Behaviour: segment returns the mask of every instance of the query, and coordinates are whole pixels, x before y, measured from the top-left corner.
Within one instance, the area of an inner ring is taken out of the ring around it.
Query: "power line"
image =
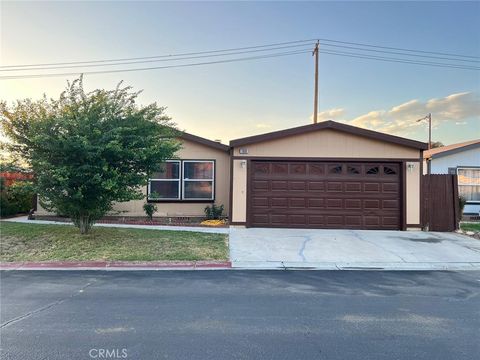
[[[17,69],[18,68],[0,69],[0,72],[17,71],[42,70],[52,70],[68,68],[83,68],[90,67],[113,66],[135,64],[148,63],[170,61],[188,60],[191,59],[204,58],[235,55],[249,53],[278,50],[285,49],[289,49],[301,47],[306,47],[303,44],[299,45],[292,45],[288,46],[276,47],[265,49],[260,49],[240,51],[218,54],[191,56],[181,57],[177,57],[173,59],[169,58],[152,59],[148,60],[132,61],[120,62],[112,63],[90,64],[86,64],[84,65],[80,64],[60,66],[44,67],[36,67]],[[306,48],[298,49],[299,50],[309,50],[310,47]]]
[[[295,45],[291,45],[258,49],[240,51],[210,54],[194,56],[178,57],[172,58],[168,55],[167,58],[158,58],[146,60],[140,60],[110,63],[81,64],[76,64],[61,66],[38,67],[22,68],[18,69],[16,68],[0,69],[0,72],[20,71],[37,70],[54,70],[68,68],[78,68],[97,67],[112,66],[136,64],[147,63],[171,61],[187,60],[201,58],[217,57],[259,52],[296,48],[305,46],[305,44],[299,44]],[[467,62],[480,63],[480,60],[476,60],[458,59],[443,57],[412,54],[407,54],[400,52],[371,49],[364,49],[359,47],[339,45],[327,44],[320,43],[323,45],[330,47],[337,47],[364,51],[384,53],[412,57],[431,58],[435,59]],[[411,59],[406,59],[404,60],[408,61]]]
[[[206,65],[215,64],[261,59],[307,53],[311,53],[311,50],[306,51],[296,51],[257,56],[222,60],[206,62],[183,64],[178,64],[162,66],[150,67],[143,68],[123,69],[109,70],[99,71],[79,72],[61,73],[39,74],[14,75],[8,76],[0,76],[0,80],[35,78],[50,77],[67,76],[83,74],[102,74],[124,72],[142,71],[151,70],[173,68],[180,68],[185,67]]]
[[[158,59],[162,59],[169,58],[174,59],[183,56],[191,56],[207,54],[215,54],[243,50],[264,49],[260,51],[274,50],[269,48],[283,45],[300,44],[296,46],[309,45],[318,39],[308,39],[306,40],[300,40],[244,47],[205,51],[153,56],[98,60],[46,63],[14,65],[10,65],[0,66],[0,69],[23,68],[28,68],[42,66],[71,65],[108,63],[113,62]],[[373,49],[353,48],[359,50],[381,52],[389,53],[390,52],[374,49],[385,49],[396,50],[406,52],[426,54],[442,55],[475,59],[480,59],[480,56],[475,56],[459,54],[418,50],[383,46],[354,42],[349,42],[323,38],[320,38],[320,43],[327,46],[348,47],[336,44],[341,44],[354,45],[363,47],[376,48]],[[431,57],[426,55],[395,53],[391,54],[406,56]],[[472,60],[445,58],[435,57],[439,59],[463,61],[478,61]]]
[[[82,61],[64,62],[32,64],[12,65],[0,66],[0,68],[25,67],[39,66],[62,65],[84,64],[93,63],[113,62],[120,61],[140,60],[144,60],[158,58],[163,58],[196,55],[225,52],[232,51],[264,48],[276,46],[293,44],[302,43],[313,43],[317,39],[311,39],[309,40],[300,40],[285,42],[260,45],[245,47],[231,48],[225,49],[194,52],[174,54],[161,55],[142,57],[137,57],[114,59],[109,59],[86,61]]]
[[[115,69],[81,72],[34,74],[0,76],[0,80],[49,77],[64,76],[83,74],[100,74],[139,71],[196,66],[241,61],[261,59],[305,53],[311,52],[308,50],[300,49],[295,51],[262,55],[249,57],[228,59],[195,63],[179,64],[173,64],[162,66],[139,68]],[[453,68],[467,70],[480,70],[480,67],[464,64],[446,63],[391,57],[386,57],[355,52],[344,52],[333,50],[325,50],[321,49],[320,53],[348,57],[400,63],[447,68]],[[182,60],[215,56],[228,56],[238,54],[272,50],[305,46],[303,43],[302,45],[294,45],[272,48],[272,45],[264,45],[256,46],[256,48],[271,46],[267,49],[239,51],[222,54],[203,55],[162,60],[153,60],[145,62]],[[21,69],[24,70],[51,70],[56,69],[54,66],[50,68],[39,68]],[[338,45],[340,47],[351,48],[363,51],[369,49],[342,46]],[[371,50],[372,51],[397,54],[396,52]],[[123,65],[120,63],[115,63],[113,64],[101,64],[110,66]],[[123,64],[143,63],[142,60],[137,62],[127,62]],[[413,54],[404,54],[398,53],[398,55],[410,56]],[[324,44],[328,46],[337,46],[337,45]],[[216,53],[222,50],[215,50]],[[100,65],[90,65],[94,67]],[[201,52],[205,54],[209,52]]]
[[[390,47],[386,46],[373,45],[369,44],[354,42],[348,42],[329,39],[323,38],[324,39],[320,38],[317,40],[338,43],[352,45],[357,45],[367,47],[380,48],[393,50],[397,50],[411,52],[423,53],[427,54],[442,55],[459,57],[470,58],[480,59],[480,56],[476,56],[459,54],[439,52],[428,51],[403,48]]]
[[[480,70],[480,67],[476,67],[464,65],[448,64],[444,63],[440,63],[412,60],[394,58],[384,57],[369,55],[355,53],[343,52],[336,52],[332,51],[320,50],[321,53],[348,57],[368,59],[384,61],[391,62],[406,63],[410,64],[431,66],[438,67],[455,68],[469,70]]]
[[[379,50],[373,49],[366,49],[359,47],[339,45],[333,44],[331,44],[319,43],[325,46],[337,47],[358,50],[371,52],[375,52],[391,54],[413,57],[430,58],[435,59],[455,61],[460,61],[467,62],[480,63],[480,59],[478,60],[461,59],[457,59],[449,57],[444,57],[424,55],[412,54],[408,54],[400,52],[392,51]]]

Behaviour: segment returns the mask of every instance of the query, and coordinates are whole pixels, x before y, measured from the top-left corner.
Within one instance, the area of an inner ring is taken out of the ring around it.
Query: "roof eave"
[[[249,137],[237,139],[230,141],[230,147],[236,147],[256,143],[263,141],[273,140],[289,136],[297,135],[313,131],[324,129],[331,129],[345,132],[374,139],[398,144],[404,146],[424,150],[428,149],[428,144],[426,143],[374,131],[339,123],[330,120],[324,122],[297,127]]]
[[[179,137],[184,140],[186,140],[198,143],[219,150],[223,151],[228,152],[230,151],[230,147],[227,145],[201,137],[191,134],[184,132],[182,133],[181,133]]]

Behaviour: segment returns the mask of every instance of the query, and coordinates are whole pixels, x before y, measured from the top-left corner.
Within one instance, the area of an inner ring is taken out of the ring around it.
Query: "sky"
[[[480,56],[480,2],[241,2],[15,2],[1,1],[0,6],[0,66],[140,57],[234,48],[317,38],[437,52]],[[312,123],[314,63],[310,52],[289,56],[210,65],[112,74],[85,75],[84,82],[87,91],[98,88],[113,89],[120,80],[138,90],[143,90],[138,102],[145,105],[154,102],[167,107],[166,111],[181,130],[226,143],[233,139]],[[319,71],[319,120],[333,120],[423,141],[428,139],[426,124],[415,122],[431,111],[433,120],[433,140],[449,144],[480,137],[480,71],[386,62],[324,54],[325,47],[320,44]],[[0,99],[10,102],[25,98],[57,97],[74,76],[44,78],[0,80]],[[457,61],[469,65],[479,64]]]

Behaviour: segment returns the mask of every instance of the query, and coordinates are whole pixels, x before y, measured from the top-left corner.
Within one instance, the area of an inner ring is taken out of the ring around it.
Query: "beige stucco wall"
[[[330,129],[319,131],[251,144],[234,148],[233,152],[235,156],[247,158],[264,157],[289,157],[308,158],[317,157],[321,158],[382,159],[420,159],[420,150],[350,134]],[[406,209],[408,224],[418,224],[420,220],[420,167],[418,161],[415,168],[407,173],[406,190],[407,194]],[[247,196],[246,198],[247,184],[246,180],[247,176],[246,170],[234,165],[233,172],[233,192],[234,198],[233,203],[232,222],[246,222]],[[240,148],[247,149],[249,154],[242,154],[238,152]]]
[[[179,159],[206,160],[215,160],[215,204],[219,205],[223,204],[225,208],[224,214],[228,214],[229,210],[230,170],[230,156],[228,152],[220,150],[191,141],[182,140],[183,146],[181,150],[176,154]],[[158,210],[154,215],[161,217],[165,216],[169,217],[182,216],[203,216],[205,207],[211,203],[156,203]],[[130,216],[146,216],[143,207],[145,200],[137,200],[121,203],[116,203],[113,212],[109,215]],[[52,215],[39,206],[38,205],[37,215]],[[147,189],[145,186],[142,191],[147,194]]]
[[[406,165],[407,169],[406,170],[406,224],[420,224],[420,172],[420,162],[407,162]]]
[[[237,222],[246,222],[247,189],[246,191],[247,184],[247,168],[245,160],[233,160],[233,180],[234,186],[232,192],[232,221]]]

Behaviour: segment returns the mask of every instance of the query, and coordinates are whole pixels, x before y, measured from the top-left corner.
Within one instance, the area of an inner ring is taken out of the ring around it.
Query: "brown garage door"
[[[250,172],[248,202],[248,225],[254,227],[334,228],[359,229],[401,229],[400,163],[316,162],[252,161]]]

